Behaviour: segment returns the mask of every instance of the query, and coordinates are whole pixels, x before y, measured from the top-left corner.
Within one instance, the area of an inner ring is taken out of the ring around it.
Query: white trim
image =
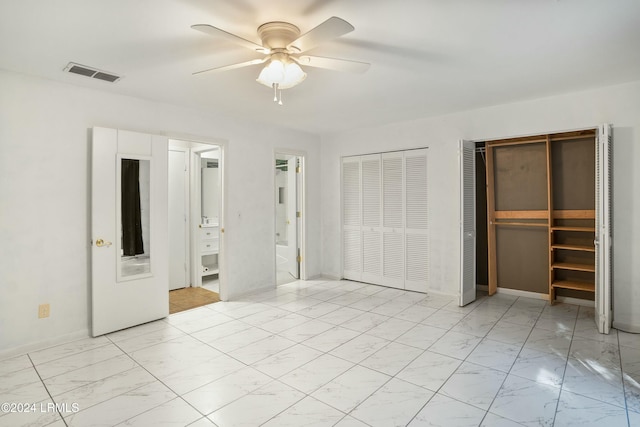
[[[548,301],[548,294],[520,290],[505,288],[497,287],[496,294],[502,293],[502,294],[515,296],[524,297],[535,299],[540,299]]]
[[[556,301],[564,303],[569,304],[587,307],[595,308],[595,302],[590,300],[576,298],[563,296],[557,296]]]
[[[11,348],[6,350],[0,351],[0,360],[32,352],[37,351],[86,338],[90,338],[89,329],[84,329],[75,332],[40,341],[35,342],[17,347]]]
[[[501,294],[530,298],[535,299],[540,299],[548,301],[548,295],[541,293],[527,291],[498,287],[496,293]],[[594,301],[563,296],[559,296],[555,299],[559,302],[575,305],[578,305],[588,307],[595,307]],[[481,290],[488,290],[488,285],[477,285],[477,288]]]

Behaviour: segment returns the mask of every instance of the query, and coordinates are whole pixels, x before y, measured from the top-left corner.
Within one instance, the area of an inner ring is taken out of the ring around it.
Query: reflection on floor
[[[191,309],[214,303],[220,301],[219,294],[206,289],[195,287],[189,287],[170,291],[169,294],[170,314],[172,314]]]
[[[140,255],[136,256],[123,256],[121,260],[122,275],[123,277],[141,274],[145,274],[150,272],[150,257],[147,255]]]
[[[594,322],[594,309],[559,303],[552,306],[542,300],[498,294],[491,297],[483,296],[467,307],[458,307],[457,298],[435,294],[423,294],[347,281],[299,281],[261,292],[179,313],[157,321],[96,338],[88,338],[0,361],[0,402],[37,402],[37,412],[0,412],[0,425],[83,426],[246,426],[465,426],[594,426],[619,427],[640,426],[640,336],[612,330],[610,335],[598,335]],[[43,406],[67,403],[68,411],[38,411]],[[76,402],[78,412],[73,413],[71,404]]]
[[[219,294],[220,293],[219,288],[219,279],[217,273],[216,275],[206,276],[202,278],[202,286],[203,288]]]
[[[299,280],[294,277],[287,271],[285,271],[277,270],[277,286],[293,282]]]

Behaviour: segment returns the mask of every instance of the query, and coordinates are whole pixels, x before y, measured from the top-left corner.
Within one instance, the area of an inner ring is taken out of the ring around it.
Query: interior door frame
[[[306,193],[307,189],[306,180],[306,160],[307,152],[303,151],[285,148],[274,148],[272,160],[273,169],[272,178],[273,195],[277,191],[276,186],[275,163],[278,155],[288,155],[298,157],[300,162],[299,166],[301,169],[297,191],[297,205],[300,209],[301,214],[297,226],[297,241],[301,260],[299,263],[299,280],[307,280],[306,265],[306,218],[308,211]],[[275,197],[272,197],[273,203],[272,207],[273,219],[272,223],[273,249],[273,267],[274,287],[277,287],[277,265],[275,233],[276,233],[276,202]]]
[[[220,150],[218,167],[220,172],[219,217],[219,231],[220,229],[218,260],[219,271],[218,275],[219,281],[219,296],[221,301],[227,301],[229,293],[227,277],[226,258],[225,220],[227,213],[227,193],[226,189],[227,173],[225,166],[225,158],[227,147],[227,142],[223,140],[219,141],[204,140],[191,137],[177,136],[170,139],[191,143],[207,145],[190,149],[189,165],[190,169],[190,220],[190,261],[191,283],[192,287],[202,287],[201,261],[199,259],[200,250],[197,226],[200,222],[198,213],[201,209],[200,200],[200,185],[199,180],[195,179],[195,167],[199,167],[200,153],[217,148]]]

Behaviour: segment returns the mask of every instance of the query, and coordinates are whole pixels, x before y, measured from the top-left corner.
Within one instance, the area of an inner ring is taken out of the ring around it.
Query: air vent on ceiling
[[[82,65],[70,62],[63,71],[76,74],[97,79],[113,83],[119,80],[121,76]]]

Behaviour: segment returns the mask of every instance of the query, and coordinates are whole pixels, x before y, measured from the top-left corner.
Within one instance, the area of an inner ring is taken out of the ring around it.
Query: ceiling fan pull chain
[[[277,91],[278,83],[273,83],[274,93],[274,97],[273,101],[276,102],[278,101],[277,95]]]
[[[280,89],[279,92],[279,105],[283,105],[282,98],[282,89]]]

